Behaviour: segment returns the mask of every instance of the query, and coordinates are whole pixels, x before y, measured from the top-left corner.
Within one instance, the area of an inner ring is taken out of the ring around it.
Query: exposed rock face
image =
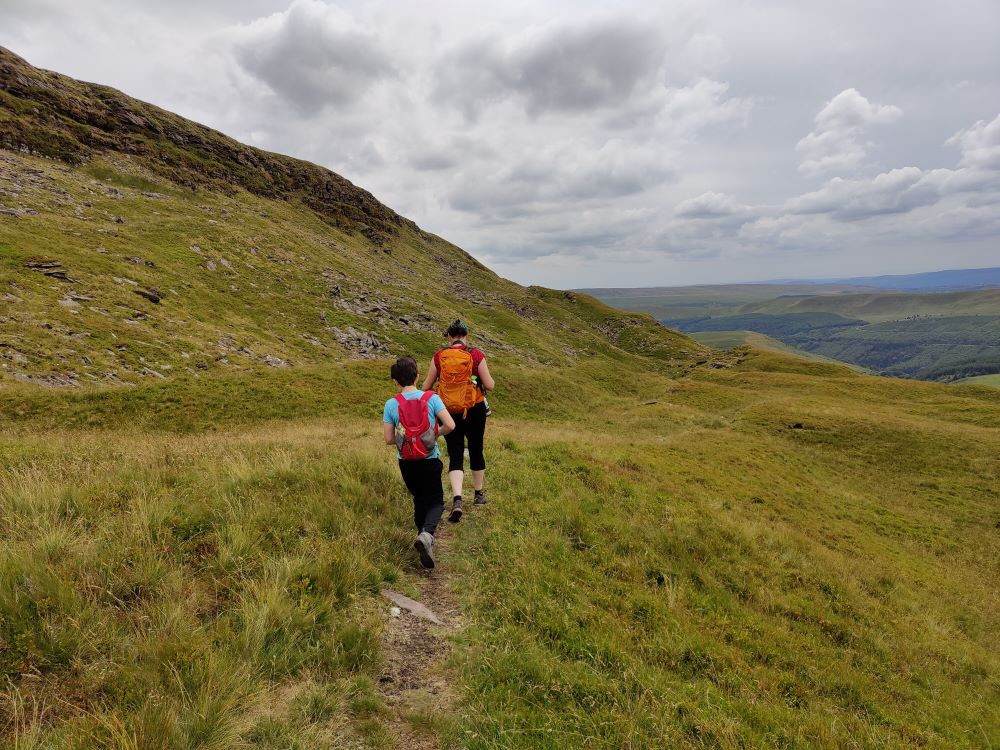
[[[378,340],[373,334],[356,330],[351,325],[344,330],[334,326],[330,329],[338,343],[358,358],[368,358],[388,355],[388,348]]]
[[[264,197],[286,199],[296,196],[328,222],[346,231],[360,234],[384,249],[402,224],[415,225],[379,202],[375,197],[334,172],[306,162],[266,152],[242,144],[218,132],[104,86],[79,82],[62,75],[35,68],[7,49],[0,47],[0,104],[11,116],[0,121],[0,147],[49,157],[77,165],[102,152],[121,152],[140,158],[150,170],[182,186],[200,186],[230,194],[234,185]]]

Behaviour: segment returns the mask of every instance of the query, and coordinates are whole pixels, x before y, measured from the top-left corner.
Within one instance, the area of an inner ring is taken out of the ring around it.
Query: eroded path
[[[394,605],[389,599],[383,599],[387,620],[381,640],[384,663],[377,685],[379,693],[389,710],[393,733],[397,741],[397,747],[418,750],[445,750],[453,745],[441,740],[442,736],[452,735],[458,709],[458,690],[447,674],[446,665],[452,646],[448,638],[462,628],[460,611],[448,581],[453,569],[450,551],[453,527],[444,517],[438,529],[434,552],[437,564],[434,570],[416,572],[408,577],[408,582],[415,585],[418,593],[409,592],[410,597],[426,607],[441,623],[437,624],[402,607],[398,617],[388,613]]]

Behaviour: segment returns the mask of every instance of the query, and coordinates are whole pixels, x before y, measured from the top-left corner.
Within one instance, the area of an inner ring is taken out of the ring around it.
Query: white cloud
[[[962,154],[961,164],[966,167],[996,170],[1000,170],[1000,114],[987,124],[983,119],[972,126],[957,133],[948,140],[947,144],[958,146]]]
[[[835,177],[819,190],[802,195],[787,202],[786,209],[793,214],[811,214],[826,213],[838,220],[854,221],[884,214],[906,213],[917,207],[931,205],[939,200],[940,194],[937,185],[927,179],[924,171],[915,167],[905,167],[880,174],[871,179],[848,180]]]
[[[873,104],[852,87],[843,91],[830,100],[816,116],[814,130],[800,140],[795,148],[801,159],[799,171],[806,175],[816,175],[833,172],[850,170],[860,165],[865,158],[867,147],[862,138],[869,125],[890,123],[903,113],[897,106]]]

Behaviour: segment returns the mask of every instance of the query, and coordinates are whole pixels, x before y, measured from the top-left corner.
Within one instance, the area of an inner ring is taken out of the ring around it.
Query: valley
[[[891,291],[817,284],[811,294],[803,287],[778,284],[623,290],[590,290],[595,296],[623,309],[640,310],[656,316],[667,326],[692,334],[747,330],[773,338],[799,350],[851,364],[881,375],[948,382],[1000,372],[1000,288],[993,287],[946,291]]]

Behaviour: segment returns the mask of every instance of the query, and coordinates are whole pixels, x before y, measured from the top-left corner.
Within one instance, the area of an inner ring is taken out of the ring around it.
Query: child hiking
[[[438,433],[446,436],[454,430],[455,424],[439,395],[427,389],[419,390],[414,386],[418,376],[416,360],[407,356],[398,359],[391,367],[389,374],[401,391],[386,402],[383,413],[384,437],[386,445],[396,445],[398,462],[404,483],[413,497],[414,519],[418,534],[414,542],[422,567],[434,568],[433,552],[434,534],[444,510],[444,498],[441,477],[443,467],[437,442]]]
[[[449,521],[456,524],[462,517],[462,498],[464,475],[464,453],[467,444],[473,477],[474,501],[476,505],[485,504],[484,481],[486,464],[483,452],[484,435],[488,410],[485,394],[496,386],[481,350],[467,346],[469,330],[465,322],[456,319],[447,330],[450,346],[435,352],[422,388],[428,390],[438,381],[437,390],[456,427],[446,438],[449,461],[449,478],[452,490],[453,500]]]

